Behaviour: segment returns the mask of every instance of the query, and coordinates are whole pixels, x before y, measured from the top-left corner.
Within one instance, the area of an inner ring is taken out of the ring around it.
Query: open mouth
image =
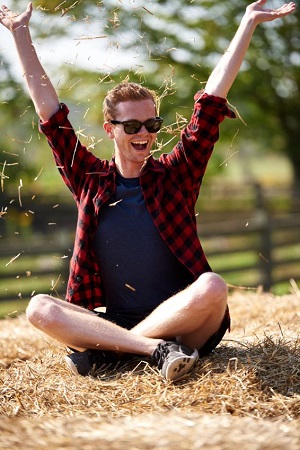
[[[148,141],[146,140],[142,140],[144,141],[135,141],[131,142],[131,144],[135,150],[140,150],[138,151],[145,150],[147,147]]]

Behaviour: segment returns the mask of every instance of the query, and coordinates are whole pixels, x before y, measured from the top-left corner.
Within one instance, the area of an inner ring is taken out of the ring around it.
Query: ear
[[[105,123],[104,121],[103,128],[109,138],[113,140],[114,138],[114,127],[111,123],[106,121]]]

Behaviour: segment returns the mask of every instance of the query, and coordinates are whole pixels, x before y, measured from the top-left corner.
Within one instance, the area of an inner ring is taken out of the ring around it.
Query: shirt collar
[[[149,171],[158,172],[164,172],[165,169],[164,168],[163,164],[157,159],[153,158],[152,154],[150,157],[148,157],[143,169],[142,174],[143,175]]]

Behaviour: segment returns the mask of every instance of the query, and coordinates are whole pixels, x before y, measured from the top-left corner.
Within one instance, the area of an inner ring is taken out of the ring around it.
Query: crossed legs
[[[27,316],[30,323],[51,337],[70,347],[82,350],[89,348],[147,355],[151,355],[160,342],[175,337],[184,344],[192,348],[200,348],[207,340],[213,334],[218,330],[223,319],[227,303],[227,286],[221,277],[214,273],[203,273],[192,285],[168,299],[160,305],[140,323],[131,330],[127,330],[96,315],[78,306],[47,295],[39,294],[32,298],[27,309]]]

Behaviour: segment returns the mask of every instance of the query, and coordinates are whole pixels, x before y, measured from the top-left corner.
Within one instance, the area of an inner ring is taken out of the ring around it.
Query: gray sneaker
[[[76,351],[73,353],[65,356],[65,361],[68,367],[74,374],[86,376],[87,375],[96,375],[97,370],[104,368],[108,368],[117,365],[120,361],[114,352],[95,350],[90,349],[82,352]]]
[[[170,381],[176,381],[182,378],[190,372],[196,363],[199,357],[197,349],[192,349],[180,343],[176,342],[167,341],[167,342],[158,344],[156,348],[151,357],[153,363],[155,363],[161,371],[163,376]]]

